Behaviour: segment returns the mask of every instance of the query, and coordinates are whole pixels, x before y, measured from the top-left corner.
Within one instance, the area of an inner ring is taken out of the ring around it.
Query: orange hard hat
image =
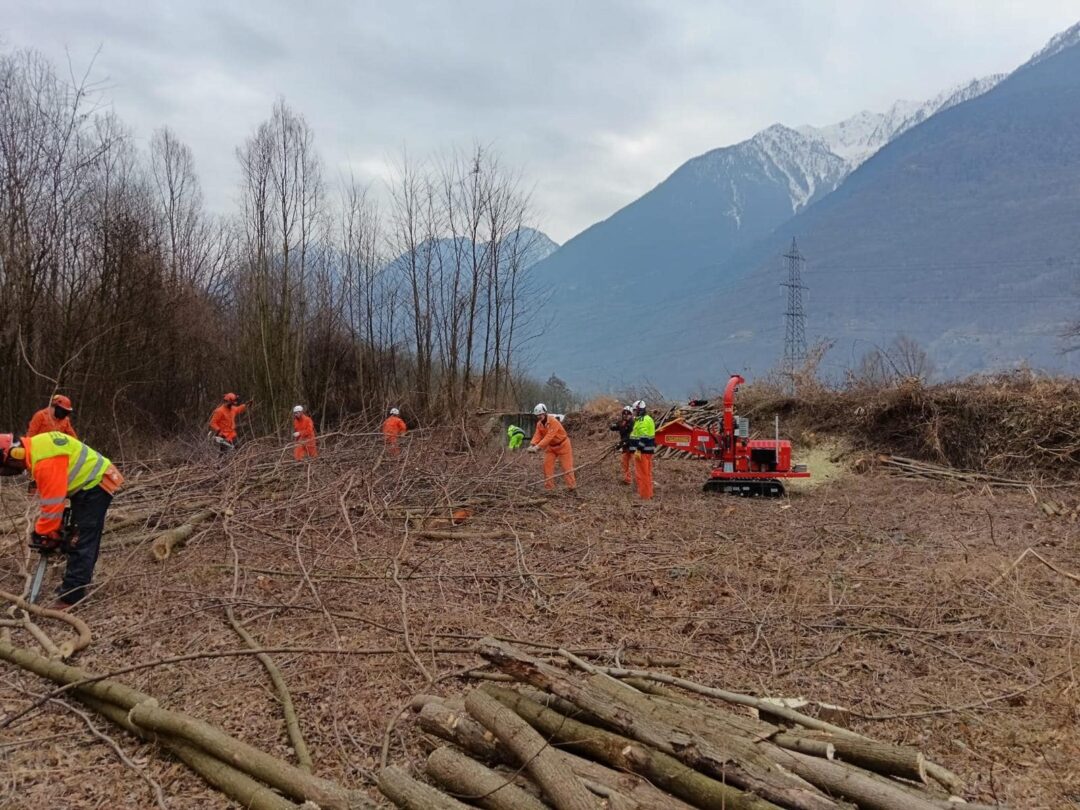
[[[224,401],[230,403],[234,403],[238,401],[238,397],[237,394],[231,392],[224,395]]]
[[[453,525],[459,525],[467,521],[471,516],[471,511],[463,508],[454,510],[452,513],[451,521]]]
[[[70,398],[64,395],[57,394],[53,396],[51,401],[52,405],[60,407],[69,412],[73,412],[73,407]]]

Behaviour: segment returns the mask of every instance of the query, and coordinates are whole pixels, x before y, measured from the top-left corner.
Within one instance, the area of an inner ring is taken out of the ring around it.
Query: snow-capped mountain
[[[845,161],[832,152],[824,141],[809,138],[795,130],[776,124],[758,133],[749,140],[733,147],[714,150],[689,161],[683,168],[704,180],[727,184],[731,193],[731,206],[727,214],[741,227],[743,211],[738,179],[756,171],[786,189],[791,201],[792,214],[822,194],[833,191],[848,172]]]
[[[1020,263],[1063,254],[1062,239],[1075,237],[1075,221],[1073,175],[1063,170],[1079,156],[1071,130],[1057,131],[1079,109],[1077,77],[1068,75],[1080,48],[1080,24],[1057,36],[1024,67],[1007,77],[991,76],[953,87],[923,102],[899,101],[880,113],[863,112],[831,126],[792,128],[776,124],[744,141],[691,158],[651,191],[579,234],[534,267],[554,294],[544,313],[550,320],[534,372],[559,375],[574,387],[617,389],[634,380],[684,388],[714,380],[718,363],[730,370],[769,367],[783,335],[777,256],[796,234],[815,274],[813,299],[819,334],[886,341],[902,330],[952,356],[935,358],[942,369],[975,369],[987,365],[985,347],[963,352],[956,347],[966,338],[973,346],[1006,322],[1020,331],[1055,321],[1015,305],[1012,287],[1028,277],[992,257],[993,250]],[[959,302],[948,313],[935,309],[938,267],[971,266],[975,256],[989,256],[979,286],[1007,302],[1008,319],[999,307],[961,301],[956,287],[942,288],[941,300]],[[928,269],[911,275],[909,287],[893,291],[907,296],[913,307],[882,310],[874,289],[905,275],[883,271],[916,255]],[[999,356],[1043,358],[1053,340],[1029,339],[1017,333],[992,349]],[[1040,160],[1057,168],[1037,175],[1043,183],[1032,197],[1023,178]],[[1023,105],[1034,121],[1054,121],[1031,131],[1009,113]],[[828,284],[819,277],[822,266],[842,265]],[[952,344],[933,329],[955,330]],[[987,316],[976,323],[968,318],[969,309]],[[1026,88],[1040,76],[1047,88]],[[988,115],[985,127],[973,119]]]
[[[1060,52],[1080,43],[1080,21],[1069,28],[1052,37],[1046,45],[1032,56],[1030,60],[1023,66],[1027,67],[1039,63],[1055,55]]]
[[[846,162],[851,171],[901,134],[939,112],[983,94],[1000,82],[1006,74],[995,74],[950,88],[931,99],[923,102],[897,101],[884,113],[863,111],[839,123],[823,127],[801,126],[796,130],[803,136],[819,143]]]

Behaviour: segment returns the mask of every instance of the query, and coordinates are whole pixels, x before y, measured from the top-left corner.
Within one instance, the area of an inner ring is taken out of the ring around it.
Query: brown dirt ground
[[[844,475],[781,500],[747,500],[702,494],[706,463],[679,459],[656,461],[656,501],[644,506],[617,479],[615,457],[601,458],[610,436],[598,427],[573,430],[580,486],[577,498],[561,491],[543,508],[512,506],[537,491],[538,458],[497,452],[453,453],[433,439],[414,438],[402,463],[385,459],[371,438],[345,441],[303,470],[271,451],[219,473],[208,465],[195,483],[133,474],[134,487],[114,505],[117,514],[159,507],[172,524],[198,491],[213,491],[233,511],[197,534],[190,547],[161,565],[142,544],[103,550],[98,572],[99,591],[77,611],[93,628],[95,640],[75,663],[97,673],[163,657],[243,646],[224,620],[223,606],[232,603],[251,632],[268,646],[380,651],[367,654],[275,654],[293,693],[319,774],[352,786],[371,786],[388,720],[417,692],[462,693],[469,685],[449,675],[480,661],[466,650],[475,637],[490,634],[590,651],[601,661],[647,656],[683,662],[666,670],[714,686],[761,695],[810,698],[847,708],[849,725],[876,738],[915,745],[968,779],[969,798],[1027,808],[1080,806],[1080,724],[1074,642],[1080,628],[1080,586],[1029,559],[999,581],[1000,574],[1030,545],[1068,571],[1080,572],[1080,529],[1074,518],[1046,517],[1029,494],[898,480],[884,474]],[[0,730],[0,808],[153,808],[147,784],[88,732],[82,720],[57,701]],[[290,757],[277,701],[257,660],[244,657],[207,659],[143,670],[120,679],[282,757]],[[505,500],[477,512],[463,530],[497,530],[520,539],[428,541],[404,537],[401,520],[380,516],[381,504],[430,504],[471,492],[501,492]],[[163,787],[170,809],[232,807],[173,758],[96,718],[135,763]],[[0,663],[0,708],[7,716],[47,689],[40,679]],[[19,591],[25,580],[20,538],[10,532],[1,539],[0,588]],[[418,761],[425,749],[407,714],[389,736],[392,762]],[[22,488],[3,483],[7,514],[25,508]],[[1080,490],[1057,490],[1052,497],[1075,506]],[[403,616],[417,657],[404,651]],[[397,557],[402,588],[389,578]]]

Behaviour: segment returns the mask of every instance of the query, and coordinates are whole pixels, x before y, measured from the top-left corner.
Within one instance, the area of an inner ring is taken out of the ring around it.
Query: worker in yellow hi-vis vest
[[[67,553],[67,564],[54,609],[65,610],[85,597],[95,569],[106,514],[114,495],[124,480],[109,459],[73,437],[54,431],[16,440],[12,434],[0,434],[0,475],[15,475],[27,471],[36,483],[41,510],[30,538],[31,547],[44,553],[58,550]],[[70,500],[71,532],[64,533],[65,503]]]

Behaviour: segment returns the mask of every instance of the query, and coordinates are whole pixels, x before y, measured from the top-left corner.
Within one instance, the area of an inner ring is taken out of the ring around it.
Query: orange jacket
[[[531,444],[543,449],[557,450],[565,444],[569,447],[569,439],[565,429],[561,422],[554,417],[549,415],[545,422],[537,421]]]
[[[246,405],[237,405],[230,407],[223,403],[215,409],[210,420],[210,426],[213,431],[229,442],[235,441],[237,434],[235,428],[236,417],[246,411]]]
[[[295,416],[293,424],[294,432],[299,434],[296,440],[301,441],[315,440],[315,428],[312,418],[306,414],[301,413]]]
[[[407,427],[405,422],[398,416],[394,415],[388,417],[384,422],[382,426],[382,431],[387,438],[396,438],[407,433]]]
[[[77,439],[77,435],[68,416],[58,420],[53,413],[53,407],[49,406],[38,411],[32,416],[27,434],[29,438],[44,433],[56,431],[63,433]]]

